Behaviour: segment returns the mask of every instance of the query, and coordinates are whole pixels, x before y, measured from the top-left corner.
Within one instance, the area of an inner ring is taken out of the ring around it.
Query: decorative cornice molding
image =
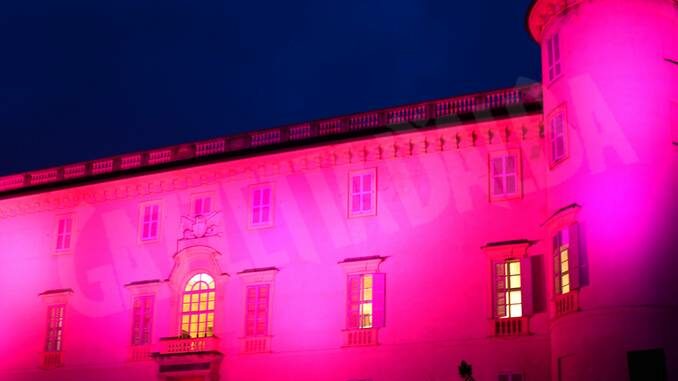
[[[8,218],[31,213],[72,209],[84,204],[94,204],[136,197],[142,198],[175,191],[195,188],[219,181],[238,181],[283,176],[309,170],[361,163],[382,161],[454,150],[464,150],[478,148],[483,146],[520,145],[523,140],[541,140],[542,114],[534,114],[500,120],[448,126],[426,131],[414,130],[409,133],[382,135],[345,142],[301,149],[294,151],[273,153],[230,161],[201,165],[193,167],[93,184],[0,200],[0,218]]]
[[[535,0],[528,13],[527,22],[529,32],[537,43],[541,43],[543,35],[543,31],[554,18],[577,4],[582,2],[584,0]]]

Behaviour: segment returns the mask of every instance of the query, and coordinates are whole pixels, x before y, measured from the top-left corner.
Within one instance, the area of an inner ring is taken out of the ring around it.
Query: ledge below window
[[[570,292],[563,294],[556,295],[554,299],[555,309],[555,316],[556,318],[579,310],[579,305],[578,290],[571,290]]]
[[[199,353],[197,352],[215,352],[219,350],[219,339],[214,336],[209,337],[193,338],[183,338],[173,337],[161,338],[159,344],[159,354],[163,355],[168,354]]]
[[[63,366],[62,358],[62,354],[61,350],[56,352],[43,352],[42,357],[42,367],[45,369],[50,369],[57,368]]]
[[[267,353],[271,352],[271,336],[253,336],[249,337],[245,337],[241,338],[241,349],[242,353],[250,354],[259,353]]]
[[[350,347],[369,346],[378,345],[378,328],[364,328],[362,329],[349,329],[343,331],[344,337],[344,347]]]
[[[510,337],[527,335],[529,332],[529,321],[527,317],[523,316],[524,317],[506,318],[501,318],[492,320],[490,326],[491,331],[490,334],[497,337]]]

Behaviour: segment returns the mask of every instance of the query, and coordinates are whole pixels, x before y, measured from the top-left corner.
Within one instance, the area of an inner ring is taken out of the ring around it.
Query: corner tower
[[[547,209],[550,216],[545,223],[547,242],[554,260],[550,261],[551,328],[552,380],[618,380],[653,379],[652,374],[668,373],[669,380],[678,377],[678,224],[678,164],[678,46],[678,1],[668,0],[534,0],[527,21],[529,31],[542,50],[544,130],[549,167],[547,177]]]

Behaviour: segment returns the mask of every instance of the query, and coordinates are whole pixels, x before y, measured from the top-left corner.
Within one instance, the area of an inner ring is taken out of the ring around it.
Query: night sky
[[[19,0],[0,3],[0,175],[29,170],[292,123],[431,99],[499,88],[540,79],[538,47],[525,31],[525,16],[530,0],[486,0],[482,1],[430,0],[321,1],[315,0],[262,1],[186,0]]]

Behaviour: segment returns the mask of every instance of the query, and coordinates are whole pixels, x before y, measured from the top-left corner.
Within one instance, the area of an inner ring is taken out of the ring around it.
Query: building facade
[[[6,328],[0,344],[0,380],[338,380],[458,380],[461,360],[471,364],[474,380],[678,380],[678,289],[675,285],[678,154],[677,2],[670,0],[536,0],[528,13],[528,30],[542,48],[543,83],[390,108],[97,160],[0,178],[0,287],[5,307],[0,322]]]

